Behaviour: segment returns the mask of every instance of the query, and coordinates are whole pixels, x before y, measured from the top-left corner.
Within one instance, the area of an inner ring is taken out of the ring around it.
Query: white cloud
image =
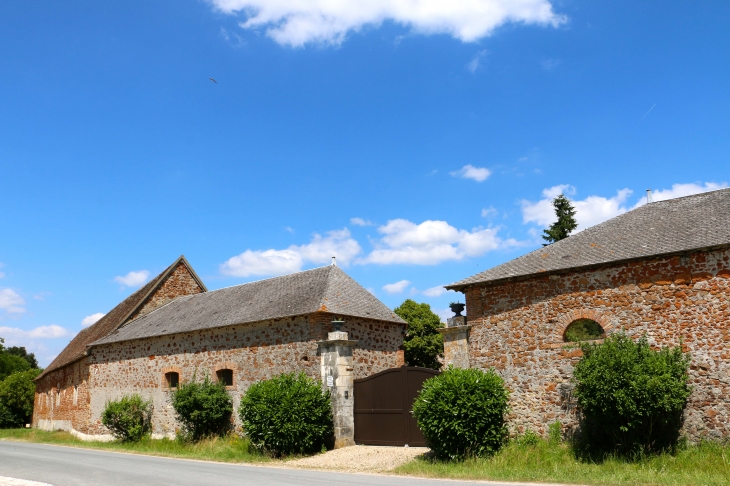
[[[697,194],[710,191],[721,189],[728,187],[728,184],[724,182],[721,183],[707,182],[704,185],[695,183],[688,183],[684,184],[678,183],[672,185],[671,189],[668,189],[652,191],[652,198],[654,202]],[[646,198],[642,197],[634,206],[632,209],[646,204]]]
[[[439,286],[432,287],[421,292],[425,295],[429,297],[438,297],[442,295],[448,291],[443,286],[439,285]]]
[[[95,313],[93,314],[85,317],[81,322],[82,327],[86,327],[90,326],[95,323],[102,318],[106,314],[102,313]]]
[[[371,221],[363,219],[364,218],[355,217],[350,219],[350,223],[356,226],[360,226],[364,227],[368,226],[372,226],[373,224]]]
[[[453,317],[454,313],[448,308],[442,309],[438,309],[432,308],[431,310],[440,317],[441,322],[446,323],[448,319],[448,318]]]
[[[138,287],[146,283],[151,273],[147,270],[142,270],[138,271],[130,271],[127,275],[123,276],[115,276],[114,281],[124,286],[129,287]]]
[[[239,255],[233,257],[220,265],[220,270],[223,274],[240,277],[281,275],[300,271],[305,263],[320,264],[330,263],[332,256],[336,256],[338,264],[346,265],[363,250],[357,241],[351,238],[350,231],[346,229],[329,231],[325,237],[315,233],[310,244],[297,246],[293,245],[285,249],[253,250],[248,249]]]
[[[615,196],[609,198],[593,195],[581,200],[570,199],[576,210],[577,232],[600,223],[647,203],[644,196],[632,207],[626,204],[633,191],[627,188],[617,191]],[[534,223],[546,228],[556,220],[552,200],[560,194],[571,195],[575,193],[575,188],[569,185],[558,185],[543,190],[543,198],[537,202],[533,202],[525,200],[521,201],[523,219],[523,223]],[[671,189],[653,191],[653,198],[655,202],[709,191],[727,187],[727,183],[719,183],[710,182],[703,184],[674,184]]]
[[[467,65],[466,67],[471,73],[475,73],[481,65],[481,61],[483,57],[487,54],[488,50],[480,50],[475,56]]]
[[[482,255],[489,251],[518,244],[514,239],[503,240],[497,236],[498,228],[476,228],[471,231],[460,230],[443,221],[435,221],[427,220],[419,225],[404,219],[395,219],[377,229],[383,235],[381,239],[374,242],[376,248],[358,263],[435,265],[444,261],[455,260]]]
[[[396,294],[401,293],[409,286],[411,282],[407,280],[402,280],[391,284],[387,284],[383,286],[383,290],[390,294]]]
[[[16,314],[20,314],[26,311],[24,307],[25,301],[22,297],[13,290],[9,288],[0,289],[0,309],[2,309],[9,313]]]
[[[484,217],[491,217],[495,216],[499,213],[498,212],[496,208],[490,206],[489,208],[483,208],[481,211],[481,216]]]
[[[366,27],[377,27],[385,21],[390,21],[408,28],[413,32],[426,35],[437,34],[446,34],[465,42],[472,42],[490,35],[498,27],[506,23],[538,24],[555,27],[567,21],[566,17],[555,13],[549,0],[480,0],[458,1],[426,0],[207,0],[215,7],[227,14],[241,14],[246,19],[239,25],[245,29],[263,29],[267,35],[279,44],[293,46],[302,46],[309,43],[338,44],[343,42],[348,33],[359,31]]]
[[[474,180],[478,182],[482,182],[488,178],[491,174],[491,170],[484,168],[475,167],[469,164],[456,171],[450,172],[451,176]]]
[[[50,339],[68,336],[68,331],[62,327],[54,324],[55,325],[43,326],[37,327],[29,331],[17,328],[9,327],[0,327],[0,336],[6,337],[10,339],[26,338],[37,339]]]

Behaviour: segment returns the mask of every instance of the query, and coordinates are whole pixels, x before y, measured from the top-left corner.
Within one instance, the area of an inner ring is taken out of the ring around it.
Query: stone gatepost
[[[468,340],[470,326],[466,324],[466,316],[457,315],[447,320],[447,327],[437,330],[443,335],[444,345],[444,363],[445,367],[452,366],[465,369],[470,367]]]
[[[328,340],[318,342],[319,350],[321,357],[321,370],[322,386],[330,391],[333,413],[335,441],[334,448],[340,448],[355,445],[354,438],[354,398],[353,349],[358,341],[348,340],[348,334],[340,329],[343,321],[333,321],[334,331],[328,333]]]

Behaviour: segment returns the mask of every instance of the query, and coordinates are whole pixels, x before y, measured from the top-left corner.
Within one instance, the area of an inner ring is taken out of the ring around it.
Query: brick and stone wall
[[[186,265],[181,262],[167,277],[163,283],[152,293],[138,309],[129,316],[127,322],[149,313],[167,303],[180,296],[197,294],[205,291],[191,274]]]
[[[574,319],[587,318],[595,320],[609,333],[622,329],[636,339],[645,334],[653,346],[679,345],[680,341],[692,357],[690,380],[693,390],[685,416],[685,433],[692,439],[730,437],[730,250],[725,249],[618,264],[598,269],[535,277],[527,280],[465,288],[468,324],[472,326],[469,342],[470,366],[486,369],[493,367],[504,379],[511,392],[511,413],[509,420],[515,433],[528,429],[545,434],[548,424],[559,420],[569,428],[576,426],[575,406],[570,384],[573,367],[582,354],[575,344],[564,343],[564,330]]]
[[[84,358],[50,373],[40,379],[36,384],[37,391],[35,395],[33,426],[47,430],[74,430],[88,434],[89,414],[88,359]]]
[[[226,367],[234,370],[234,386],[228,388],[237,412],[241,395],[250,384],[286,372],[304,371],[310,377],[320,379],[320,360],[317,342],[326,338],[333,316],[325,313],[318,313],[311,316],[301,316],[207,330],[203,330],[98,346],[93,349],[89,364],[89,432],[102,434],[106,432],[100,421],[100,415],[107,400],[117,399],[125,394],[138,393],[154,402],[153,433],[157,435],[171,435],[178,427],[170,401],[170,392],[164,381],[166,371],[179,371],[181,381],[190,381],[195,374],[199,380],[206,374],[215,378],[215,371]],[[345,318],[346,323],[343,330],[358,342],[353,354],[355,378],[361,378],[386,369],[402,365],[403,356],[401,348],[404,329],[403,325],[365,319]]]

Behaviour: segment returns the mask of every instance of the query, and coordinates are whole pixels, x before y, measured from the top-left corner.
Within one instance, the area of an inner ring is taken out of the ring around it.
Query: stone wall
[[[36,389],[33,418],[33,426],[47,430],[76,430],[88,434],[89,414],[88,358],[84,358],[76,362],[54,371],[43,377],[36,384]]]
[[[310,377],[320,380],[320,363],[317,342],[326,338],[333,316],[325,313],[318,313],[311,316],[300,316],[256,323],[149,338],[141,340],[103,345],[93,348],[89,364],[90,368],[89,430],[99,433],[106,432],[100,422],[100,415],[107,400],[117,399],[125,394],[137,393],[153,401],[154,411],[152,424],[154,435],[172,435],[178,427],[170,401],[170,392],[164,381],[164,374],[169,371],[178,371],[181,381],[187,381],[207,375],[215,377],[215,370],[225,368],[234,369],[234,386],[228,387],[237,412],[241,395],[250,384],[286,372],[304,371]],[[402,364],[402,351],[398,349],[402,343],[404,326],[365,319],[346,318],[345,331],[359,341],[354,352],[355,377],[359,378]]]
[[[197,294],[205,291],[193,276],[185,264],[181,262],[177,266],[168,276],[165,280],[146,300],[137,310],[130,315],[126,322],[133,320],[154,310],[180,296]]]
[[[493,366],[504,379],[511,392],[512,411],[509,420],[514,432],[522,432],[527,428],[545,435],[549,423],[559,420],[569,428],[576,426],[575,405],[570,393],[572,369],[582,353],[573,345],[563,342],[564,329],[575,319],[590,318],[600,323],[608,333],[623,329],[635,339],[645,334],[653,346],[678,345],[682,339],[684,349],[692,354],[690,381],[694,388],[685,415],[685,432],[691,439],[730,437],[730,250],[718,250],[618,264],[598,269],[535,277],[528,280],[472,287],[465,290],[469,324],[471,328],[469,348],[471,366],[486,369]]]

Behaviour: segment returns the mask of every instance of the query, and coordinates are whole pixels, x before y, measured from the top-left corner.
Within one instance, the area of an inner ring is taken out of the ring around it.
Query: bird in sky
[[[217,82],[214,78],[210,77],[209,76],[209,80],[216,84],[218,84]]]

